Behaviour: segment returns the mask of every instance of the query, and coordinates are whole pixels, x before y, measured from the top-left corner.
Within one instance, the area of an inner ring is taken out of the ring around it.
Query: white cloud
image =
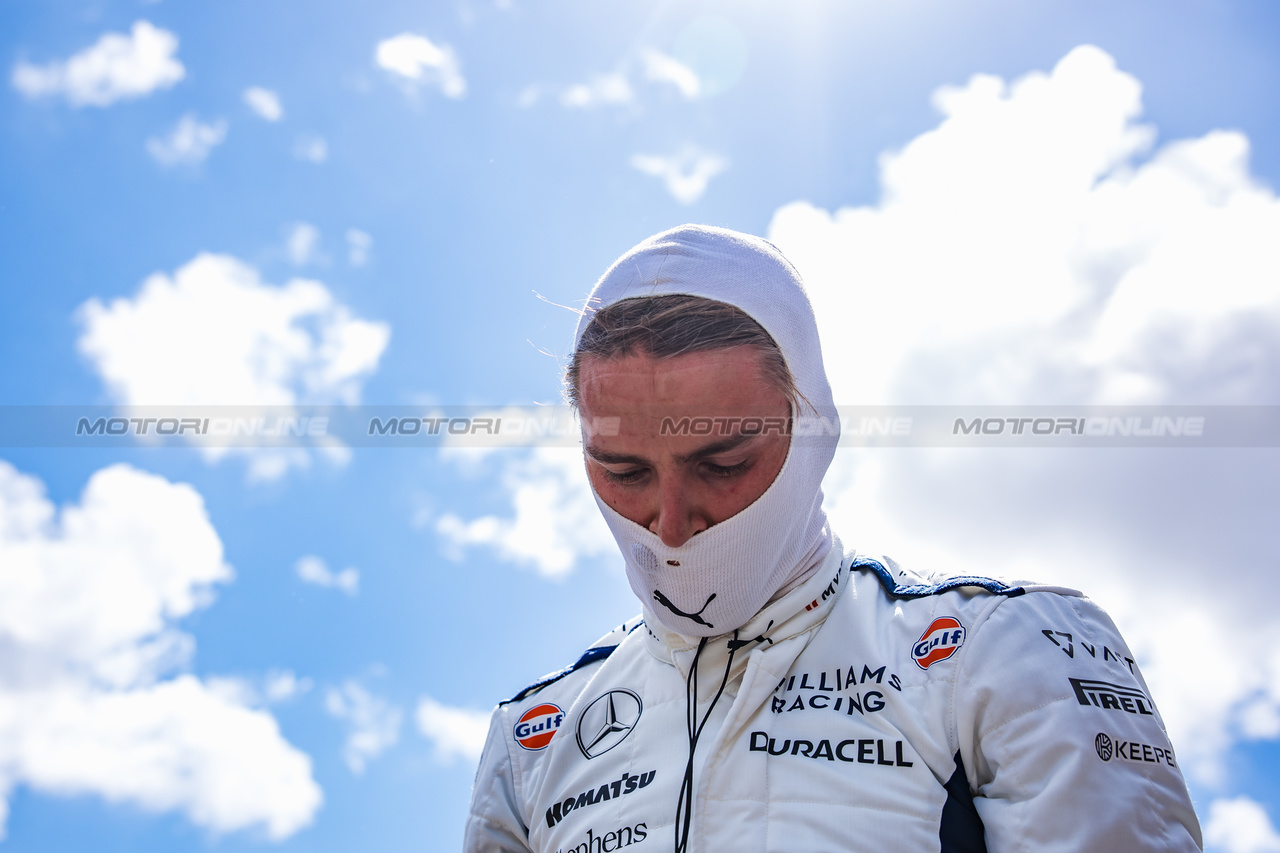
[[[785,242],[815,285],[839,294],[844,315],[879,316],[909,305],[914,321],[908,327],[882,323],[861,331],[861,342],[878,353],[851,374],[837,393],[845,401],[882,401],[907,357],[931,341],[933,347],[1035,329],[1020,344],[1035,342],[1041,329],[1061,328],[1052,339],[1062,365],[1089,384],[1090,402],[1158,402],[1174,400],[1171,376],[1182,373],[1207,395],[1182,391],[1181,399],[1234,399],[1230,376],[1204,377],[1203,367],[1221,360],[1225,328],[1251,314],[1270,323],[1276,317],[1280,256],[1263,238],[1280,220],[1274,195],[1247,174],[1247,140],[1238,133],[1220,131],[1164,146],[1145,164],[1133,160],[1149,147],[1153,133],[1134,121],[1140,110],[1140,86],[1097,48],[1080,48],[1064,59],[1051,75],[1032,74],[1010,85],[981,75],[964,88],[943,90],[936,99],[947,113],[943,124],[882,159],[884,198],[880,205],[827,213],[801,202],[779,209],[769,231]],[[1187,344],[1165,365],[1166,349],[1148,344],[1166,333]],[[1002,378],[989,373],[971,376],[958,391],[971,396],[978,385]],[[826,335],[837,335],[842,314],[824,316]],[[1068,327],[1067,320],[1082,312],[1089,322]]]
[[[227,123],[221,119],[209,124],[200,122],[193,113],[182,117],[166,137],[149,137],[146,143],[146,150],[161,165],[166,166],[199,164],[207,158],[212,149],[224,141],[227,133]]]
[[[587,482],[580,448],[545,447],[519,454],[504,465],[500,480],[513,502],[514,517],[506,518],[490,515],[467,521],[450,512],[436,520],[436,529],[449,556],[460,560],[465,547],[483,546],[494,549],[501,558],[529,566],[545,577],[556,579],[566,576],[580,559],[613,552],[616,545],[596,506]]]
[[[541,99],[544,93],[544,87],[537,84],[530,84],[523,88],[517,97],[517,105],[525,110],[534,107]]]
[[[305,222],[299,222],[290,226],[286,238],[286,253],[291,263],[298,267],[319,261],[322,257],[320,251],[320,232],[315,226]]]
[[[1050,73],[1031,73],[1011,83],[983,75],[937,94],[942,123],[881,159],[882,198],[878,204],[829,212],[798,201],[774,214],[768,234],[803,274],[816,311],[837,401],[848,404],[1274,403],[1280,345],[1280,201],[1248,172],[1246,138],[1223,130],[1153,149],[1154,131],[1139,123],[1141,86],[1097,47],[1072,50]],[[1246,451],[1025,450],[841,451],[825,488],[834,528],[853,546],[886,550],[920,567],[1043,578],[1081,587],[1109,609],[1133,647],[1189,775],[1207,785],[1224,782],[1223,756],[1240,739],[1280,735],[1280,652],[1240,655],[1274,620],[1265,603],[1280,595],[1272,548],[1262,536],[1277,472],[1274,457]],[[1233,582],[1252,591],[1245,601],[1186,593],[1202,587],[1205,565],[1230,565]]]
[[[120,400],[130,405],[183,404],[292,405],[301,397],[357,401],[361,378],[374,370],[390,335],[387,324],[356,319],[319,281],[295,278],[281,288],[262,282],[255,269],[228,255],[201,254],[171,276],[156,272],[145,281],[133,299],[117,298],[107,306],[95,298],[82,305],[77,314],[85,330],[77,344]]]
[[[177,811],[217,833],[260,827],[273,839],[286,838],[311,822],[323,797],[312,777],[310,759],[286,742],[270,714],[248,706],[224,681],[169,674],[189,660],[195,643],[175,626],[178,620],[211,603],[213,585],[230,581],[232,573],[198,492],[120,463],[92,475],[78,504],[56,511],[39,481],[0,461],[0,678],[0,818],[5,812],[3,797],[19,784],[52,795],[92,795],[154,811]]]
[[[313,685],[312,679],[306,678],[300,678],[290,670],[268,672],[262,688],[264,699],[271,704],[289,700],[310,691]]]
[[[228,702],[247,707],[262,707],[287,701],[309,691],[313,685],[310,678],[300,678],[290,671],[272,670],[263,676],[252,678],[240,676],[212,676],[204,679],[204,686],[215,695]]]
[[[312,134],[305,134],[297,136],[293,149],[294,159],[318,165],[327,161],[329,154],[328,142],[322,137]]]
[[[343,758],[349,769],[357,775],[363,774],[369,762],[397,743],[403,714],[398,707],[370,693],[355,681],[348,681],[339,689],[329,689],[325,700],[327,712],[348,724],[348,734],[343,749]]]
[[[1261,804],[1245,796],[1229,799],[1217,799],[1210,805],[1209,819],[1204,828],[1204,838],[1207,850],[1217,853],[1277,853],[1280,849],[1280,837]]]
[[[701,81],[693,70],[675,58],[654,49],[649,49],[641,52],[640,56],[647,80],[672,85],[687,99],[696,99],[701,92]]]
[[[300,579],[307,583],[327,588],[336,588],[350,596],[357,595],[359,590],[359,570],[349,567],[338,572],[332,572],[321,558],[309,555],[299,559],[295,565],[295,572]]]
[[[391,334],[388,324],[356,318],[317,280],[293,279],[281,287],[262,282],[256,270],[230,255],[201,254],[170,276],[160,272],[150,276],[132,298],[118,298],[105,305],[95,297],[78,308],[77,317],[84,330],[77,344],[117,401],[126,405],[292,406],[298,403],[358,402],[363,381],[375,370]],[[292,466],[307,464],[310,458],[302,448],[201,448],[211,462],[234,450],[250,458],[250,477],[268,479],[280,476]]]
[[[587,81],[562,87],[534,84],[527,85],[517,97],[517,104],[523,108],[533,107],[547,95],[554,95],[558,90],[560,106],[569,109],[595,109],[605,107],[631,107],[635,110],[638,97],[627,65],[612,72],[591,75]],[[701,83],[696,73],[686,65],[673,57],[653,49],[643,49],[638,55],[644,78],[650,82],[673,87],[686,99],[696,99],[702,92]]]
[[[170,88],[185,77],[185,68],[175,57],[179,41],[174,34],[141,20],[134,23],[131,35],[105,33],[94,45],[64,61],[35,65],[20,61],[14,68],[11,79],[14,87],[31,99],[61,95],[73,106],[107,106],[118,101],[143,97],[157,90]]]
[[[571,85],[563,90],[560,97],[561,104],[567,108],[588,109],[604,106],[626,105],[634,101],[634,93],[625,75],[620,72],[593,76],[588,82]]]
[[[425,37],[406,32],[378,43],[375,52],[375,63],[393,75],[412,90],[424,85],[437,86],[446,97],[456,99],[464,98],[466,91],[466,83],[461,73],[460,64],[452,48],[445,44],[437,45]]]
[[[709,181],[728,167],[728,161],[722,157],[688,145],[675,155],[667,156],[637,154],[632,157],[630,162],[633,167],[646,174],[662,179],[668,192],[681,204],[693,204],[706,192]]]
[[[1273,694],[1280,689],[1280,683],[1270,684],[1272,695],[1259,697],[1243,707],[1240,712],[1240,720],[1241,732],[1245,738],[1260,740],[1280,738],[1280,700]]]
[[[283,116],[283,111],[279,96],[273,91],[262,87],[254,86],[246,89],[243,94],[243,100],[255,114],[269,122],[278,122]]]
[[[433,742],[437,760],[447,764],[458,758],[471,763],[478,763],[486,739],[489,726],[490,712],[446,706],[425,695],[420,699],[415,716],[419,731],[423,736]]]
[[[345,234],[348,245],[348,261],[351,266],[358,267],[367,263],[368,257],[373,244],[373,238],[367,233],[359,229],[351,228]]]

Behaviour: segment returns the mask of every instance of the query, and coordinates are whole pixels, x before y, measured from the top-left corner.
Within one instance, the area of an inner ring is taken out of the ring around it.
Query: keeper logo
[[[1095,739],[1095,749],[1100,759],[1106,763],[1113,760],[1137,763],[1164,764],[1172,768],[1177,768],[1176,758],[1170,746],[1158,746],[1127,740],[1118,736],[1114,738],[1105,733],[1099,732]]]

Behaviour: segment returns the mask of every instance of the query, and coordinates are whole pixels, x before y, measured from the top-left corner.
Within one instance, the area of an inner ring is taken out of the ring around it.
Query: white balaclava
[[[689,637],[718,636],[740,628],[777,593],[803,580],[831,549],[833,540],[822,506],[821,482],[833,457],[839,434],[839,423],[823,364],[814,314],[798,273],[774,246],[760,238],[720,228],[687,225],[650,237],[620,257],[595,285],[576,331],[575,350],[595,311],[629,298],[687,294],[733,305],[755,319],[778,344],[799,392],[806,422],[818,426],[793,435],[784,465],[767,491],[741,512],[699,533],[677,548],[665,546],[657,534],[618,514],[595,493],[596,501],[621,549],[632,591],[668,629]]]

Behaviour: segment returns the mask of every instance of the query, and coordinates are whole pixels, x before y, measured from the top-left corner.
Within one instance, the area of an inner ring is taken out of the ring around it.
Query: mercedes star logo
[[[642,711],[642,703],[640,697],[630,689],[611,690],[592,701],[580,716],[577,725],[577,742],[584,756],[590,760],[610,750],[627,737],[637,723]]]

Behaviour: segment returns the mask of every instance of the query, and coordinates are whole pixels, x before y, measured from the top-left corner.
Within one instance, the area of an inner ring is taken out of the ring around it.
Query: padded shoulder
[[[510,699],[500,702],[500,706],[524,700],[578,670],[605,659],[614,651],[624,638],[643,624],[643,618],[635,617],[612,630],[594,643],[573,663],[568,666],[544,676],[522,690]]]
[[[1028,591],[1026,585],[1012,585],[997,579],[968,575],[923,577],[909,573],[887,556],[880,559],[855,554],[850,565],[852,571],[859,570],[873,573],[889,596],[897,598],[918,598],[935,595],[962,587],[977,587],[993,594],[1011,597],[1021,596]]]

